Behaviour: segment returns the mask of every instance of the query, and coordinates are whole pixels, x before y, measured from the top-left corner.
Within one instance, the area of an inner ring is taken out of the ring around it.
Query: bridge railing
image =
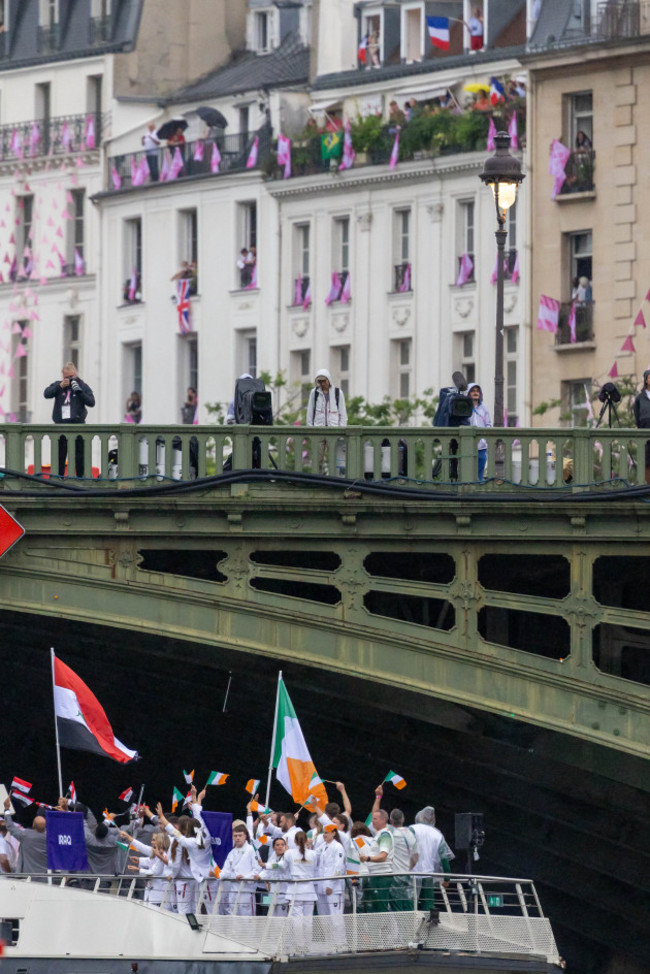
[[[645,483],[645,445],[650,437],[643,430],[567,428],[492,429],[421,427],[349,427],[345,428],[217,426],[152,426],[125,424],[115,426],[0,424],[0,474],[11,477],[13,486],[30,487],[29,474],[41,479],[63,475],[71,486],[107,485],[107,481],[129,482],[136,485],[168,480],[188,480],[253,469],[276,470],[360,481],[390,481],[396,485],[475,485],[482,490],[520,488],[585,490],[601,484],[613,489]],[[477,453],[481,439],[487,442],[487,464],[484,483],[478,484]]]

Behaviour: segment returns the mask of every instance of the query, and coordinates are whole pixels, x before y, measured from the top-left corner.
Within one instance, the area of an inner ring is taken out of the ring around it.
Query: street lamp
[[[497,245],[497,293],[496,316],[494,420],[494,427],[502,427],[504,423],[504,365],[503,360],[504,334],[504,278],[503,274],[507,233],[505,226],[507,211],[516,201],[518,185],[525,179],[519,160],[509,153],[510,137],[507,132],[499,132],[494,139],[496,147],[495,154],[486,160],[483,171],[479,176],[482,182],[491,188],[495,202],[498,228],[495,233]]]

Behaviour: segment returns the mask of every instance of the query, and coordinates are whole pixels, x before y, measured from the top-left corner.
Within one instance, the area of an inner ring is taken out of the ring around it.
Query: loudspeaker
[[[457,813],[455,816],[455,842],[454,849],[457,851],[465,851],[471,849],[476,841],[477,836],[482,833],[484,828],[483,821],[483,813]]]

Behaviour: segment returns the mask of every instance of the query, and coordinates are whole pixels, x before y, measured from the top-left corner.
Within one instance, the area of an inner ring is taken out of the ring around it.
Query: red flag
[[[98,700],[82,680],[65,664],[53,655],[54,689],[54,704],[60,744],[68,748],[89,751],[109,757],[121,763],[126,763],[138,758],[137,751],[130,750],[116,738],[105,713]]]

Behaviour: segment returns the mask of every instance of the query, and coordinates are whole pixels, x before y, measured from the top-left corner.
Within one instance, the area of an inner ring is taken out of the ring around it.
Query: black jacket
[[[643,377],[644,387],[634,400],[633,409],[636,426],[639,428],[650,428],[650,399],[646,394],[645,387],[647,376],[650,375],[650,370],[645,370]]]
[[[87,416],[87,407],[95,407],[95,398],[90,387],[77,377],[76,381],[80,387],[80,391],[75,391],[71,388],[65,389],[61,388],[60,380],[55,381],[44,390],[44,398],[49,399],[54,399],[52,418],[54,423],[84,423]],[[70,420],[62,420],[62,407],[66,400],[68,391],[70,394]]]

